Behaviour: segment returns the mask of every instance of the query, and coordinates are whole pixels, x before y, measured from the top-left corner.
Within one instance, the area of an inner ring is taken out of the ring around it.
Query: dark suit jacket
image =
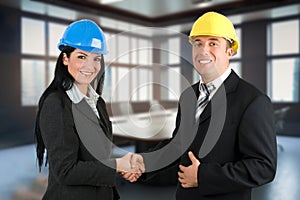
[[[86,199],[90,200],[97,199],[105,199],[110,200],[119,198],[118,194],[115,188],[115,180],[116,170],[108,166],[115,167],[115,159],[109,159],[110,149],[105,151],[107,153],[100,155],[104,158],[102,162],[96,159],[94,155],[89,152],[86,145],[84,145],[78,134],[78,130],[76,126],[81,126],[74,122],[74,105],[68,97],[65,92],[57,92],[51,94],[47,97],[41,110],[40,121],[40,126],[42,135],[47,151],[49,166],[49,176],[47,189],[43,199],[58,200],[58,199],[67,200],[81,200]],[[111,125],[106,110],[105,103],[100,96],[97,104],[97,108],[101,119],[95,124],[95,120],[88,119],[94,116],[97,121],[96,116],[91,109],[79,109],[83,117],[81,122],[88,127],[95,127],[94,130],[100,130],[96,134],[105,134],[108,138],[112,138],[112,132]],[[107,150],[107,145],[101,142],[93,150],[103,150],[103,145]],[[91,128],[84,131],[81,130],[81,135],[90,134]],[[83,100],[80,104],[89,107],[87,103]]]
[[[191,150],[201,163],[198,170],[198,187],[186,189],[182,188],[180,184],[177,186],[176,199],[181,200],[192,199],[203,200],[251,200],[251,188],[267,183],[273,180],[276,170],[277,152],[276,137],[274,129],[273,110],[272,105],[268,97],[251,85],[240,78],[232,71],[228,78],[224,82],[224,87],[221,86],[206,107],[200,117],[199,121],[196,125],[196,135],[193,139],[191,144],[175,165],[181,164],[187,166],[191,164],[187,154]],[[196,105],[196,99],[199,95],[199,82],[182,93],[181,97],[173,137],[180,132],[180,127],[184,119],[193,117],[196,112],[183,112],[187,103],[191,105]],[[149,173],[146,178],[151,179],[151,175],[155,180],[155,173]],[[196,97],[192,99],[189,91],[192,90]],[[209,146],[212,148],[204,155],[200,156],[205,150],[210,149]],[[220,135],[215,133],[219,131],[215,126],[220,126]],[[169,174],[163,170],[156,174]],[[181,131],[183,139],[187,132]],[[225,108],[225,112],[221,113],[222,107]],[[224,119],[224,124],[217,124]],[[208,134],[209,130],[215,130]],[[214,141],[212,146],[209,142]],[[220,115],[217,118],[213,115]],[[163,145],[161,143],[158,148]]]

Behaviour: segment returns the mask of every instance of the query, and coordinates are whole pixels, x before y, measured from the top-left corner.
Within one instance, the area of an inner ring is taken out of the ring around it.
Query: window
[[[132,35],[129,33],[116,34],[106,33],[107,44],[109,53],[105,55],[106,69],[106,75],[103,93],[103,97],[106,101],[110,101],[114,102],[119,101],[141,101],[152,100],[153,96],[153,86],[152,81],[153,77],[152,60],[152,44],[150,38],[140,37],[137,35]]]
[[[233,71],[239,75],[241,77],[242,76],[241,72],[242,74],[241,69],[241,62],[231,62],[230,65]]]
[[[230,61],[230,66],[235,72],[236,73],[241,77],[242,77],[242,68],[241,63],[242,53],[241,48],[242,50],[242,45],[241,40],[242,42],[241,28],[236,28],[236,33],[239,40],[239,45],[238,49],[237,54],[232,57]]]
[[[22,58],[21,63],[21,104],[24,106],[28,106],[37,105],[39,98],[43,91],[45,87],[46,80],[45,73],[45,61],[42,59],[34,59],[30,57],[30,55],[37,56],[44,56],[46,52],[45,49],[46,44],[45,43],[46,34],[45,29],[45,22],[38,20],[27,18],[22,18],[21,23],[21,28],[22,32],[21,36],[22,40],[21,47]],[[27,57],[24,56],[27,55]]]
[[[45,22],[43,21],[27,18],[22,18],[21,28],[22,32],[21,39],[22,37],[21,52],[24,54],[26,54],[45,55],[45,40],[46,36],[45,27]]]
[[[42,93],[52,80],[54,76],[54,72],[56,61],[57,56],[59,55],[59,51],[56,46],[63,32],[66,27],[66,25],[48,22],[41,20],[24,17],[22,17],[21,22],[21,56],[22,54],[21,63],[21,102],[22,106],[33,106],[37,105],[39,99]]]
[[[293,20],[274,22],[269,24],[268,29],[268,94],[271,98],[273,102],[293,102],[299,102],[299,20],[294,18]],[[288,35],[288,37],[284,36]]]
[[[168,43],[168,51],[169,49],[168,61],[169,65],[178,64],[180,63],[180,56],[181,58],[180,49],[180,37],[171,37],[173,38],[169,38]]]
[[[292,20],[290,21],[278,22],[270,24],[270,36],[271,40],[269,46],[270,44],[270,55],[277,55],[288,54],[299,53],[299,20]],[[284,36],[289,36],[287,37]]]
[[[59,24],[55,23],[49,23],[49,55],[57,57],[58,56],[60,52],[58,48],[57,49],[57,45],[61,38],[64,31],[65,31],[66,27],[66,25]]]
[[[153,56],[152,35],[141,35],[134,32],[122,32],[118,34],[104,30],[106,38],[108,54],[104,56],[106,71],[106,76],[102,96],[107,101],[144,101],[153,100],[153,81],[154,77],[153,68]],[[23,106],[36,106],[39,98],[43,92],[53,79],[56,61],[60,52],[56,47],[68,23],[56,23],[35,18],[22,17],[21,22],[21,35],[22,39],[21,60],[21,75],[22,81],[21,93]],[[162,78],[166,83],[166,88],[171,88],[172,92],[168,91],[164,94],[166,99],[177,100],[180,92],[180,37],[174,35],[166,38],[165,52],[166,56],[160,61],[171,69],[163,72],[165,76]]]
[[[37,105],[39,97],[41,95],[45,88],[46,79],[45,74],[45,62],[44,60],[30,59],[22,59],[21,66],[21,86],[22,94],[21,92],[22,100],[22,105],[24,106],[28,106]]]
[[[169,67],[162,70],[161,75],[162,84],[161,95],[162,99],[167,100],[171,100],[178,101],[181,93],[181,82],[183,77],[181,76],[180,71],[180,67],[178,66],[176,67]]]
[[[180,50],[180,40],[181,38],[179,34],[179,36],[175,35],[170,37],[164,42],[161,43],[161,64],[162,64],[166,65],[160,68],[160,95],[162,100],[171,100],[178,101],[181,93],[181,82],[183,77],[180,72],[181,53]]]
[[[270,73],[271,77],[271,83],[269,83],[273,86],[271,88],[270,95],[271,97],[274,102],[298,102],[299,100],[299,59],[297,58],[288,58],[284,59],[273,59],[269,62],[271,62],[272,69]]]

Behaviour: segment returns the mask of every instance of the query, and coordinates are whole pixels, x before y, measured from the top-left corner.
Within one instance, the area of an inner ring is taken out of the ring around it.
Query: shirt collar
[[[228,67],[224,73],[216,79],[208,83],[205,84],[210,85],[211,83],[214,87],[214,91],[216,91],[227,78],[230,75],[231,71],[231,67]],[[201,92],[200,85],[200,84],[204,82],[202,80],[201,77],[200,75],[200,80],[199,89]]]
[[[99,96],[96,92],[91,85],[88,85],[88,91],[89,97],[83,94],[76,85],[77,84],[73,84],[72,88],[71,89],[66,91],[66,92],[68,96],[71,100],[72,102],[76,104],[78,103],[84,98],[90,99],[90,98],[96,101],[98,100]]]

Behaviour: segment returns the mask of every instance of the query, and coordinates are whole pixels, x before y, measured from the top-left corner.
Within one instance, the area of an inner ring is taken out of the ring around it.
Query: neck
[[[220,77],[221,76],[223,75],[228,68],[228,66],[226,67],[221,70],[214,70],[213,72],[201,75],[201,78],[204,83],[208,83],[213,81]]]
[[[75,83],[78,88],[81,92],[83,94],[87,96],[88,94],[88,85],[84,84],[81,84]]]

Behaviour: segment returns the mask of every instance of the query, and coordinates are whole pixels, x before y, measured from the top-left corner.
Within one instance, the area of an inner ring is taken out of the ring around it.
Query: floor
[[[278,136],[278,168],[276,176],[273,182],[259,188],[256,188],[253,192],[253,200],[300,200],[300,138],[292,137]],[[15,191],[19,189],[30,189],[32,182],[36,176],[40,175],[36,164],[35,151],[33,144],[19,147],[7,149],[0,151],[0,200],[11,200]],[[117,185],[119,189],[122,200],[137,200],[141,199],[146,200],[170,200],[174,199],[175,190],[175,186],[151,186],[138,183],[130,183],[118,177],[117,180]],[[45,167],[41,174],[42,176],[47,174]]]

